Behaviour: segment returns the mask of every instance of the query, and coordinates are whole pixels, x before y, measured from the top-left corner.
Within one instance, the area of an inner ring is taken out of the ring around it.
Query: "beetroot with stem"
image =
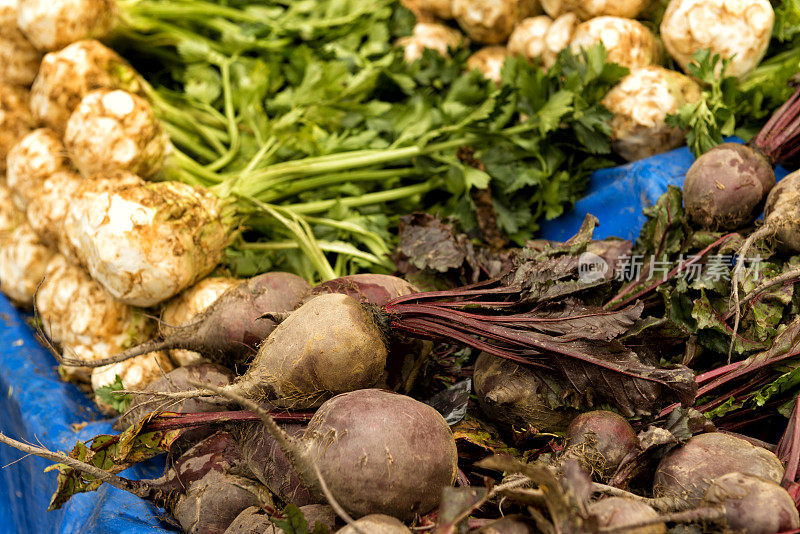
[[[694,222],[706,229],[731,231],[751,224],[759,214],[765,198],[776,183],[773,166],[794,157],[800,150],[800,86],[796,76],[792,83],[798,87],[792,97],[778,109],[755,137],[746,145],[727,143],[718,146],[699,157],[687,172],[684,187],[684,200],[687,211]]]
[[[257,404],[228,389],[203,386],[224,395],[261,415],[265,428],[269,431],[294,467],[303,483],[318,497],[325,495],[335,508],[338,503],[344,511],[357,517],[379,513],[410,520],[417,514],[427,513],[438,505],[444,488],[455,483],[457,471],[457,453],[454,437],[443,417],[432,407],[405,396],[382,390],[366,389],[339,395],[324,403],[313,416],[301,438],[291,437],[278,426],[270,415]]]
[[[570,424],[566,432],[568,446],[560,460],[575,459],[584,470],[601,478],[608,478],[615,472],[625,458],[638,447],[639,442],[635,432],[627,420],[618,414],[604,410],[597,410],[584,413],[576,417]]]
[[[252,358],[259,343],[274,330],[276,322],[263,316],[270,312],[288,312],[295,308],[310,289],[309,284],[299,277],[289,273],[274,272],[262,274],[246,280],[225,292],[190,324],[185,326],[163,328],[163,337],[130,348],[112,357],[88,363],[80,362],[84,366],[99,367],[158,350],[175,349],[185,349],[201,353],[212,362],[231,367],[244,364]],[[76,364],[64,358],[62,363],[72,365]]]
[[[672,450],[662,459],[657,468],[654,479],[654,495],[672,508],[679,509],[687,509],[698,505],[707,491],[712,480],[720,476],[734,472],[760,477],[779,484],[784,474],[784,469],[779,459],[771,452],[763,448],[755,446],[742,439],[718,432],[695,435],[682,446]]]
[[[558,394],[545,376],[514,362],[485,353],[481,353],[476,361],[473,376],[474,389],[481,409],[494,421],[511,428],[533,430],[539,432],[557,432],[565,430],[577,411],[567,407],[552,408],[553,402],[558,398]]]
[[[598,526],[602,528],[621,527],[658,518],[658,514],[653,508],[642,502],[620,497],[609,497],[593,503],[589,506],[588,511],[597,518]],[[628,534],[666,534],[666,528],[663,522],[623,531]]]

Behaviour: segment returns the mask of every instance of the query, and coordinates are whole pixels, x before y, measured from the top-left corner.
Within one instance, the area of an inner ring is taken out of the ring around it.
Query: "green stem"
[[[375,255],[355,248],[346,243],[338,242],[332,242],[321,240],[317,240],[320,249],[327,252],[354,257],[367,261],[375,265],[386,267],[386,261],[381,259]],[[236,247],[242,250],[277,251],[299,249],[300,245],[296,242],[292,241],[284,242],[256,243],[241,243]]]
[[[341,173],[334,173],[302,179],[296,179],[288,178],[277,180],[264,185],[270,189],[259,195],[260,199],[267,202],[273,202],[277,200],[296,195],[302,192],[332,185],[340,185],[344,183],[371,181],[385,183],[391,179],[411,176],[419,173],[413,169],[403,168],[399,169],[367,170]],[[286,188],[277,188],[282,182],[291,182]]]
[[[434,179],[422,183],[398,188],[386,191],[365,194],[359,196],[325,200],[304,203],[285,205],[284,208],[288,209],[297,214],[304,214],[325,212],[337,206],[341,206],[351,208],[377,204],[404,199],[428,192],[436,188],[440,180]]]
[[[189,19],[199,24],[204,24],[212,17],[219,17],[233,21],[254,23],[269,26],[268,22],[261,16],[253,14],[244,10],[226,6],[218,3],[195,0],[188,2],[181,2],[177,0],[171,0],[167,2],[140,1],[124,2],[123,6],[128,14],[136,16],[153,17],[160,19],[171,18],[184,20]]]
[[[230,61],[226,60],[220,65],[224,102],[224,109],[227,122],[227,129],[230,140],[228,150],[218,159],[212,163],[205,166],[207,170],[214,172],[224,167],[230,163],[238,152],[240,147],[240,137],[233,101],[230,73]]]
[[[273,165],[262,171],[251,175],[242,187],[241,195],[257,197],[269,187],[267,180],[276,177],[290,175],[308,175],[319,174],[350,170],[409,159],[439,151],[451,149],[467,144],[477,138],[470,136],[420,147],[414,146],[393,149],[352,151],[337,154],[290,161]]]
[[[161,121],[161,125],[175,145],[179,145],[200,157],[212,161],[218,157],[217,153],[201,144],[200,140],[193,135],[167,121]]]

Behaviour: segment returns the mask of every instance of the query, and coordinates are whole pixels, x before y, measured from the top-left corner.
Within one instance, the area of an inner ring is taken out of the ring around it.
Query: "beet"
[[[720,505],[724,507],[724,517],[725,525],[729,531],[747,534],[774,534],[800,528],[800,518],[794,501],[785,489],[770,480],[735,472],[716,477],[709,487],[703,500],[705,506]]]
[[[162,339],[156,339],[137,345],[107,359],[79,363],[85,367],[98,367],[121,361],[157,350],[182,349],[198,352],[214,363],[233,368],[244,364],[252,359],[258,346],[276,328],[276,322],[264,315],[273,312],[280,313],[292,311],[310,290],[309,284],[299,277],[290,273],[274,272],[262,274],[244,281],[224,293],[210,306],[196,317],[192,323],[181,327],[167,326],[162,327]],[[78,365],[65,359],[62,363]]]
[[[351,297],[341,294],[323,294],[313,298],[288,316],[263,343],[246,373],[230,388],[252,399],[268,399],[277,406],[298,409],[316,407],[336,394],[374,386],[382,376],[388,353],[382,332],[367,309]]]
[[[547,397],[552,391],[541,375],[528,368],[508,360],[482,352],[476,360],[473,377],[474,386],[481,409],[493,420],[509,428],[526,429],[538,432],[560,432],[565,430],[577,411],[567,408],[552,409]]]
[[[521,516],[507,516],[492,522],[488,525],[484,526],[477,531],[478,534],[538,534],[540,531],[532,520]]]
[[[568,446],[560,460],[575,459],[589,474],[595,474],[602,478],[610,477],[617,469],[624,458],[638,447],[639,443],[636,434],[631,426],[625,418],[613,412],[602,410],[598,410],[584,413],[578,416],[570,423],[566,434]]]
[[[438,505],[444,488],[453,484],[456,478],[458,457],[454,437],[443,417],[432,407],[406,396],[378,389],[359,390],[339,395],[325,402],[316,413],[300,438],[291,437],[276,424],[270,415],[256,403],[238,395],[229,388],[208,388],[239,402],[261,416],[265,426],[278,443],[306,486],[320,498],[325,492],[325,487],[345,511],[357,517],[378,513],[391,515],[408,521],[418,514],[427,513]]]
[[[713,432],[693,436],[682,446],[672,450],[664,456],[658,466],[654,478],[654,496],[674,500],[674,509],[686,509],[699,505],[712,480],[729,473],[738,472],[743,474],[756,476],[779,484],[784,474],[784,469],[779,459],[772,453],[764,448],[755,446],[744,440],[724,433]]]
[[[771,164],[759,151],[748,146],[734,143],[726,143],[710,150],[698,158],[686,174],[683,190],[686,209],[693,222],[703,228],[713,230],[734,230],[752,223],[761,212],[766,196],[775,185],[775,175]]]
[[[277,441],[262,424],[247,424],[232,431],[240,445],[242,455],[246,465],[256,478],[268,488],[283,502],[290,503],[301,506],[324,502],[321,498],[311,492],[303,483],[290,461],[281,449]],[[283,430],[290,436],[296,439],[301,439],[306,429],[306,425],[294,424],[282,425]]]
[[[337,532],[337,534],[359,534],[362,532],[372,534],[411,534],[411,532],[402,522],[395,518],[390,516],[379,514],[371,514],[353,522],[358,527],[358,531],[350,525],[344,527]]]
[[[285,534],[285,531],[274,525],[265,511],[255,506],[242,511],[226,530],[224,534]],[[313,531],[317,523],[324,525],[331,533],[335,529],[335,515],[330,506],[316,504],[314,505],[300,506],[299,509],[306,520],[309,532]]]
[[[395,298],[417,292],[416,288],[404,279],[389,275],[375,274],[357,274],[342,277],[319,284],[310,291],[312,296],[329,293],[345,294],[363,303],[369,303],[381,306]]]
[[[658,513],[651,507],[644,503],[620,497],[609,497],[593,503],[589,506],[588,511],[597,518],[599,527],[604,528],[624,526],[658,518]],[[627,534],[665,534],[667,530],[663,522],[638,528],[623,530]]]

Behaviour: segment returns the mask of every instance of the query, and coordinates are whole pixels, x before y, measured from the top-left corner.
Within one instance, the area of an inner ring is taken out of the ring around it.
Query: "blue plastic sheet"
[[[59,381],[54,360],[37,342],[22,316],[4,299],[0,299],[0,431],[15,438],[41,444],[50,449],[68,451],[79,440],[86,440],[97,434],[111,432],[110,421],[104,420],[87,398],[72,385]],[[35,458],[26,458],[15,463],[21,455],[8,447],[0,446],[0,465],[9,465],[0,471],[0,533],[162,533],[171,531],[171,527],[159,519],[161,511],[124,492],[104,485],[98,492],[80,495],[74,498],[60,511],[45,513],[55,484],[56,474],[43,471],[49,462]],[[542,236],[554,240],[566,240],[576,232],[587,213],[596,215],[602,223],[594,235],[598,238],[613,236],[635,239],[644,220],[641,211],[643,207],[653,204],[669,185],[680,186],[693,158],[687,149],[681,149],[621,167],[601,171],[593,174],[588,195],[577,203],[575,210],[543,225]],[[131,469],[122,475],[134,478],[159,476],[162,462],[154,461],[148,466]],[[89,421],[79,432],[72,425]],[[786,171],[778,170],[778,176],[784,176]]]

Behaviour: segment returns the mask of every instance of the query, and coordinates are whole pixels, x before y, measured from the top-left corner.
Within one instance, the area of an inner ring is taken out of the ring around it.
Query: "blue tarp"
[[[41,444],[50,449],[69,451],[77,440],[86,440],[97,434],[111,432],[110,421],[104,420],[87,398],[72,385],[59,381],[54,358],[37,343],[23,317],[4,299],[0,298],[0,431],[15,438]],[[169,525],[159,520],[159,511],[126,493],[104,485],[99,492],[76,496],[60,511],[45,513],[55,484],[56,474],[42,472],[49,462],[35,458],[27,458],[14,463],[21,455],[14,450],[0,445],[0,465],[8,466],[0,470],[0,533],[162,533],[170,531]],[[681,149],[621,167],[599,171],[592,176],[589,195],[577,203],[575,210],[543,226],[543,237],[561,241],[574,234],[588,212],[596,215],[602,223],[595,234],[598,239],[613,236],[635,239],[643,222],[642,208],[653,203],[666,189],[667,185],[682,185],[684,175],[693,159],[688,149]],[[160,475],[159,462],[154,461],[149,466],[132,469],[122,474],[131,478],[154,477]],[[80,431],[73,430],[73,425],[89,421]]]

